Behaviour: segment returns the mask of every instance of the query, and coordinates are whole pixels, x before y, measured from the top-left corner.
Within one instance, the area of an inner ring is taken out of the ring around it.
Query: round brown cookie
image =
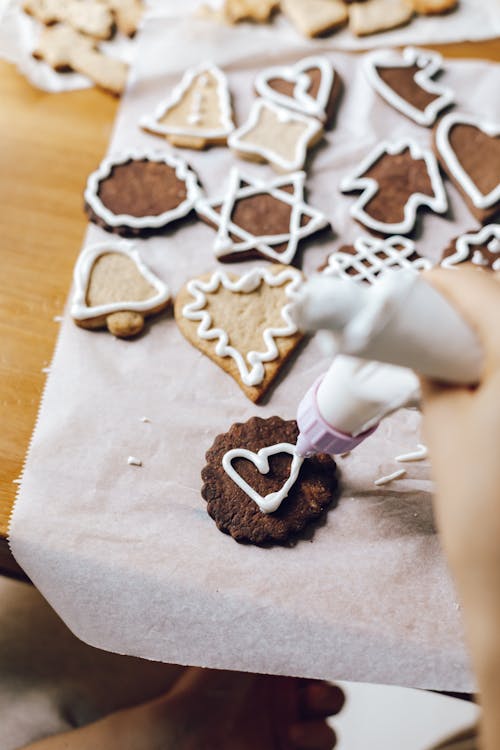
[[[155,152],[132,152],[105,159],[97,170],[89,176],[85,192],[85,209],[91,221],[111,232],[126,236],[145,236],[160,232],[168,225],[184,217],[191,211],[200,192],[196,176],[184,161],[177,156]]]
[[[283,442],[295,445],[298,435],[297,423],[293,420],[285,421],[276,416],[266,419],[254,417],[244,423],[235,423],[226,434],[218,435],[206,455],[207,464],[202,471],[203,485],[201,495],[206,500],[208,514],[214,519],[219,530],[231,535],[236,541],[259,545],[292,544],[297,536],[306,526],[320,517],[336,497],[338,485],[335,461],[329,456],[320,454],[303,461],[297,480],[276,512],[265,514],[259,507],[233,480],[226,472],[222,463],[224,455],[230,450],[243,448],[255,453],[264,448]],[[269,472],[262,475],[251,461],[244,458],[235,458],[232,463],[234,470],[255,490],[263,497],[280,489],[289,477],[292,457],[286,453],[278,453],[269,457]]]

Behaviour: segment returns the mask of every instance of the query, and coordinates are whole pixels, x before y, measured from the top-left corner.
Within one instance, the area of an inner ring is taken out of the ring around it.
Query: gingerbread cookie
[[[67,24],[59,24],[52,27],[48,27],[43,30],[38,41],[37,49],[32,53],[36,59],[43,60],[55,70],[59,72],[75,71],[88,77],[99,87],[115,95],[120,95],[124,89],[128,74],[128,65],[120,60],[107,56],[100,52],[95,40],[76,31]]]
[[[301,34],[311,38],[324,35],[344,25],[348,20],[347,6],[340,0],[281,0],[281,10]]]
[[[228,188],[223,199],[208,200],[202,197],[196,202],[196,211],[201,218],[218,230],[214,248],[217,259],[222,262],[240,261],[255,258],[261,258],[286,264],[291,263],[301,240],[328,226],[328,221],[324,215],[304,202],[304,190],[305,174],[300,172],[265,181],[255,180],[241,176],[237,168],[232,168]]]
[[[458,5],[458,0],[412,0],[414,9],[417,13],[425,15],[435,15],[447,13],[455,9]]]
[[[323,56],[306,57],[293,65],[285,66],[275,66],[262,70],[255,79],[255,88],[258,95],[277,104],[317,118],[323,122],[328,122],[333,116],[338,98],[341,90],[341,81],[329,60]]]
[[[296,269],[284,266],[276,266],[271,268],[255,268],[240,276],[220,270],[191,280],[181,290],[176,299],[174,311],[176,320],[181,331],[187,339],[235,379],[249,399],[256,402],[261,398],[276,377],[281,367],[303,338],[290,316],[291,303],[294,293],[302,280],[302,274]]]
[[[344,245],[329,256],[326,263],[319,269],[323,274],[347,278],[358,282],[371,283],[375,282],[379,276],[389,270],[410,269],[417,271],[428,269],[432,267],[430,260],[419,255],[413,242],[407,238],[400,236],[392,236],[385,239],[362,237],[357,238],[353,245]]]
[[[387,103],[420,125],[431,126],[435,121],[439,113],[453,103],[454,95],[451,89],[436,83],[432,78],[441,70],[442,58],[438,53],[408,47],[403,50],[402,55],[392,50],[379,50],[364,57],[364,68],[369,81],[378,94],[384,98]]]
[[[441,165],[457,188],[462,194],[474,216],[483,223],[497,214],[500,208],[500,124],[487,121],[477,116],[458,113],[451,113],[444,116],[439,122],[435,131],[435,148]]]
[[[115,27],[113,15],[108,7],[99,0],[86,0],[84,4],[79,0],[24,0],[23,5],[23,10],[34,17],[43,24],[50,25],[61,23],[65,23],[75,30],[92,37],[97,40],[105,40],[110,39],[114,32]]]
[[[349,5],[349,28],[352,33],[358,36],[363,36],[377,33],[405,25],[412,19],[414,12],[412,0],[366,0],[362,2],[354,2]]]
[[[108,231],[127,236],[141,236],[160,232],[168,225],[186,216],[192,209],[201,192],[195,175],[184,161],[177,156],[163,153],[131,150],[119,156],[112,156],[105,159],[97,170],[89,176],[84,194],[86,211],[92,221]]]
[[[265,419],[254,417],[244,423],[235,423],[227,433],[218,436],[206,454],[207,463],[202,472],[203,487],[201,493],[207,504],[207,510],[221,532],[231,535],[236,541],[260,545],[291,544],[305,527],[322,516],[336,498],[338,487],[335,462],[330,456],[319,454],[305,460],[294,452],[299,430],[295,421],[285,421],[276,416]]]
[[[304,165],[308,150],[321,138],[323,131],[322,125],[318,120],[276,105],[272,102],[259,98],[254,102],[246,123],[231,134],[228,139],[228,145],[242,158],[262,162],[268,162],[277,170],[283,172],[291,172],[301,169]]]
[[[166,137],[174,146],[198,149],[202,149],[210,145],[225,144],[229,135],[234,129],[230,96],[226,77],[220,69],[210,63],[204,63],[185,72],[181,81],[172,91],[168,98],[160,103],[152,117],[144,117],[140,123],[142,128],[152,133]]]
[[[463,262],[470,262],[486,270],[500,271],[500,224],[491,224],[483,227],[478,231],[463,234],[452,240],[449,246],[445,249],[441,263],[442,267],[451,268]]]
[[[101,243],[88,246],[81,252],[74,270],[74,291],[71,308],[71,314],[77,325],[84,328],[94,329],[107,327],[112,334],[121,338],[126,338],[136,335],[144,328],[144,318],[163,310],[170,302],[170,295],[167,285],[163,282],[146,267],[132,243],[121,241]]]
[[[404,139],[395,143],[384,142],[376,146],[360,164],[354,173],[343,179],[340,186],[342,192],[363,191],[350,210],[351,216],[369,229],[382,234],[409,234],[413,229],[416,222],[418,209],[424,206],[437,213],[444,213],[447,209],[447,199],[437,163],[432,152],[422,148],[413,141]]]

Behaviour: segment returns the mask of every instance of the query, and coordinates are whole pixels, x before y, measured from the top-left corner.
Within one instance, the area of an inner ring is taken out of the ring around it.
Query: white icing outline
[[[326,108],[328,104],[335,79],[335,71],[330,61],[325,56],[309,56],[292,65],[273,66],[260,71],[256,76],[254,85],[258,95],[277,104],[317,118],[324,122],[327,118]],[[278,92],[269,85],[268,81],[275,78],[281,78],[290,83],[296,82],[292,96]],[[317,96],[313,97],[307,93],[311,83],[311,78],[306,72],[314,68],[320,69],[321,78]]]
[[[108,241],[90,245],[84,248],[78,258],[74,271],[74,290],[71,308],[71,316],[76,320],[86,320],[108,315],[112,313],[129,311],[140,312],[146,312],[170,300],[170,293],[167,285],[144,264],[133,242],[122,240],[120,241]],[[92,306],[87,305],[86,298],[89,281],[94,264],[100,256],[109,253],[119,253],[125,255],[133,261],[142,277],[157,290],[157,294],[145,300],[131,301],[122,301]]]
[[[483,226],[478,232],[465,234],[458,237],[455,244],[456,249],[455,253],[445,258],[441,261],[441,265],[445,268],[452,268],[460,263],[468,260],[471,250],[471,245],[481,245],[486,243],[490,239],[496,239],[500,241],[500,224],[491,224]],[[490,250],[490,252],[499,252],[499,259],[494,261],[492,266],[493,270],[500,270],[500,267],[495,268],[495,264],[500,263],[500,247],[498,251],[494,251]]]
[[[496,137],[500,135],[500,125],[486,121],[476,116],[459,113],[449,113],[440,120],[436,129],[435,138],[436,147],[447,168],[477,209],[486,209],[492,206],[500,200],[500,182],[486,195],[482,193],[462,166],[449,141],[449,134],[454,125],[461,124],[474,126],[490,137]]]
[[[232,281],[224,270],[216,270],[208,281],[196,278],[188,282],[187,289],[195,299],[183,307],[182,314],[186,319],[200,322],[197,328],[197,335],[203,340],[211,340],[218,339],[215,350],[219,357],[232,357],[238,368],[242,382],[249,387],[259,385],[265,377],[264,363],[279,358],[279,351],[274,338],[294,335],[298,330],[290,314],[294,295],[303,278],[301,272],[293,268],[287,268],[273,274],[270,269],[259,267],[252,270]],[[226,289],[232,292],[251,293],[264,283],[272,287],[283,285],[287,280],[291,281],[285,288],[285,294],[291,301],[283,306],[280,314],[286,325],[280,328],[266,328],[263,332],[263,338],[266,348],[263,352],[251,351],[244,357],[239,351],[229,344],[229,336],[226,331],[218,328],[212,328],[212,319],[210,313],[203,309],[207,302],[206,294],[215,292],[221,284]]]
[[[219,227],[214,245],[215,256],[219,258],[235,253],[243,253],[251,249],[256,249],[266,258],[286,264],[291,262],[296,252],[299,241],[325,227],[329,224],[328,219],[318,210],[308,206],[304,200],[304,185],[306,177],[305,172],[297,172],[270,180],[261,180],[249,178],[241,174],[237,167],[232,167],[224,199],[209,200],[202,196],[196,203],[195,211]],[[289,232],[273,235],[253,235],[230,220],[235,202],[262,193],[266,193],[292,207],[290,218]],[[287,248],[282,252],[277,252],[271,247],[285,242],[289,242]],[[279,188],[283,186],[293,184],[293,194]],[[309,216],[311,220],[305,225],[301,226],[302,215]],[[214,206],[221,206],[220,214],[214,210]],[[233,240],[230,235],[238,236],[240,242]]]
[[[232,114],[231,100],[227,78],[220,68],[210,62],[203,62],[197,66],[187,70],[178,84],[174,86],[169,96],[159,103],[153,115],[144,116],[140,121],[141,127],[163,136],[174,135],[210,139],[224,139],[235,129]],[[167,126],[159,122],[167,112],[179,103],[196,78],[208,72],[217,80],[217,89],[220,119],[220,127],[213,129],[198,127]]]
[[[440,111],[454,103],[454,93],[450,88],[440,85],[431,79],[442,69],[442,58],[440,54],[430,51],[406,46],[401,55],[392,50],[379,50],[365,56],[363,63],[365,73],[370,83],[380,96],[396,109],[420,125],[425,126],[433,125]],[[377,68],[397,68],[410,67],[416,65],[421,68],[413,77],[416,84],[425,91],[438,97],[427,105],[424,111],[419,109],[402,97],[380,77]]]
[[[280,506],[297,480],[304,458],[296,454],[296,446],[289,443],[280,443],[260,449],[257,453],[241,448],[232,449],[225,453],[222,459],[222,464],[225,471],[235,484],[256,503],[262,512],[268,514],[276,511]],[[290,469],[290,475],[280,490],[263,496],[250,486],[232,466],[232,461],[236,458],[243,458],[252,462],[261,474],[267,474],[270,470],[268,457],[281,453],[288,453],[293,457]]]
[[[254,101],[246,123],[234,131],[228,138],[228,146],[240,153],[258,155],[266,161],[284,171],[293,171],[300,170],[304,165],[311,140],[322,131],[322,124],[316,119],[277,105],[270,101],[260,98]],[[285,124],[294,121],[306,125],[304,132],[296,142],[295,147],[295,154],[291,160],[286,160],[270,147],[253,145],[248,142],[244,142],[240,139],[253,131],[258,123],[261,112],[264,108],[271,110],[280,121]]]
[[[424,444],[418,443],[416,451],[409,452],[395,457],[395,461],[400,462],[414,462],[423,460],[428,457],[428,449]]]
[[[413,261],[408,260],[410,256],[417,251],[414,242],[405,237],[396,235],[383,239],[364,237],[358,237],[353,243],[357,255],[352,255],[338,251],[330,254],[327,260],[328,265],[320,272],[325,275],[332,275],[358,282],[367,281],[372,284],[380,278],[380,274],[387,270],[397,268],[403,268],[417,271],[429,269],[433,266],[429,259],[420,257]],[[352,268],[356,271],[356,275],[351,275],[347,272],[347,268]],[[381,251],[387,256],[384,260],[379,257]],[[363,261],[368,261],[370,265],[366,265]],[[397,248],[402,245],[402,249]]]
[[[117,155],[111,155],[103,160],[98,169],[89,176],[83,198],[95,214],[111,227],[124,226],[137,229],[147,229],[162,228],[170,223],[187,215],[194,207],[195,202],[201,193],[196,176],[185,161],[176,155],[154,150],[144,150],[132,149]],[[111,173],[113,167],[124,164],[130,161],[140,161],[143,160],[152,161],[165,164],[175,169],[175,174],[177,178],[185,183],[187,196],[178,206],[159,215],[138,217],[125,214],[115,214],[106,207],[100,199],[98,194],[100,182],[105,180]]]
[[[386,141],[379,144],[361,161],[354,173],[346,177],[341,181],[340,188],[341,192],[363,191],[350,209],[350,215],[370,229],[387,234],[409,233],[414,227],[417,217],[417,211],[420,206],[426,206],[436,213],[445,213],[448,207],[448,203],[443,183],[436,158],[430,150],[423,148],[412,139],[402,139],[394,143]],[[364,211],[364,207],[379,190],[379,185],[373,178],[362,177],[383,155],[400,155],[406,149],[410,150],[410,155],[413,160],[424,160],[434,195],[430,196],[418,192],[410,195],[404,207],[404,220],[396,223],[383,222],[375,219]]]

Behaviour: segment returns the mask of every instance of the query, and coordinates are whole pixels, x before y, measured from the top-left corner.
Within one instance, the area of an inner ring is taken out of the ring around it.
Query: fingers
[[[336,736],[334,730],[323,721],[316,720],[312,720],[291,726],[289,732],[289,738],[294,750],[330,750],[335,747],[336,741]]]
[[[300,703],[299,708],[300,716],[311,719],[318,718],[324,718],[339,713],[345,702],[345,697],[341,688],[335,685],[319,681],[306,681],[300,691]]]

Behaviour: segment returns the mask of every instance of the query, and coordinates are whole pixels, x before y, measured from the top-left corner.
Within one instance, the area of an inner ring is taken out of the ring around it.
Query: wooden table
[[[50,363],[59,325],[52,318],[62,313],[69,287],[74,263],[79,252],[86,223],[82,207],[82,194],[87,176],[98,164],[105,153],[117,107],[117,101],[97,89],[52,95],[36,90],[11,66],[0,61],[0,226],[2,269],[0,281],[0,571],[18,577],[24,576],[10,553],[6,539],[9,519],[18,486],[12,481],[20,476],[25,455],[33,429],[46,376],[42,371]],[[444,56],[478,58],[500,61],[500,39],[479,43],[466,43],[436,47]]]

